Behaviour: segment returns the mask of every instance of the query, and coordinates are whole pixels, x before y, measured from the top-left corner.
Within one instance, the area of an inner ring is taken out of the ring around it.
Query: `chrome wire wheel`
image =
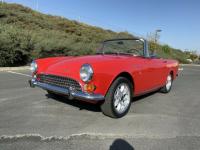
[[[172,85],[172,77],[170,73],[167,77],[166,83],[166,87],[167,91],[169,91]]]
[[[114,93],[114,105],[115,111],[116,111],[121,114],[122,113],[126,111],[130,103],[131,99],[130,93],[130,89],[128,85],[126,83],[122,83],[118,85]]]

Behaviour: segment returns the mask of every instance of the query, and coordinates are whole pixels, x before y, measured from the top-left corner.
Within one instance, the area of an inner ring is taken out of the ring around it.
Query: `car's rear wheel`
[[[119,77],[113,82],[107,93],[105,97],[105,102],[101,105],[101,109],[104,114],[111,117],[115,118],[119,118],[125,116],[129,110],[130,109],[132,94],[132,86],[131,82],[127,79],[123,77]]]
[[[172,87],[173,79],[172,73],[170,73],[167,77],[165,86],[160,89],[162,90],[159,90],[163,93],[169,93]]]

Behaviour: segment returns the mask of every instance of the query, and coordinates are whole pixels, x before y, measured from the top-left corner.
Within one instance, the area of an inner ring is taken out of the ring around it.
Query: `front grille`
[[[81,87],[79,83],[75,80],[68,77],[64,77],[53,75],[39,74],[38,77],[40,82],[43,83],[44,83],[60,87],[67,88],[71,88],[75,91],[81,91]]]

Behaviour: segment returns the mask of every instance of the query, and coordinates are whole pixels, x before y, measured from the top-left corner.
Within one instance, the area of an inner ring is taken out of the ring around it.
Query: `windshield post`
[[[149,52],[148,48],[149,50],[148,41],[147,40],[141,39],[143,41],[144,45],[144,55],[145,57],[149,57]]]

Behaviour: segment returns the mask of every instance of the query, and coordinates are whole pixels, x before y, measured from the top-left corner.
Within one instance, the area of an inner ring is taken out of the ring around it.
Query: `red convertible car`
[[[134,38],[132,39],[116,39],[104,41],[101,47],[96,55],[83,56],[75,57],[71,56],[63,57],[57,57],[38,59],[32,62],[31,66],[32,74],[32,78],[29,82],[31,87],[39,87],[45,90],[50,94],[56,95],[58,94],[68,96],[69,99],[77,99],[95,103],[100,102],[102,112],[106,115],[115,118],[123,117],[129,110],[131,103],[132,97],[138,96],[159,89],[164,93],[168,93],[171,89],[173,80],[177,77],[178,64],[179,65],[177,61],[173,60],[158,58],[154,55],[150,55],[148,49],[148,43],[145,39]]]

